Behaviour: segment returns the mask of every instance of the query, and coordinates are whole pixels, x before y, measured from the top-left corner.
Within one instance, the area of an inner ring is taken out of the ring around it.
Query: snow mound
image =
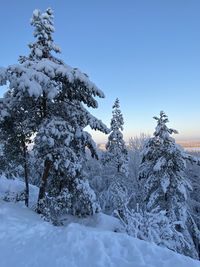
[[[80,218],[68,215],[69,216],[64,217],[62,221],[65,226],[67,226],[72,223],[77,223],[85,226],[90,227],[98,228],[98,230],[118,232],[119,230],[122,231],[123,231],[123,227],[119,219],[116,218],[105,214],[103,213],[98,213],[92,216],[89,216],[85,218]]]
[[[42,220],[38,215],[27,208],[21,203],[8,203],[0,200],[0,243],[1,267],[10,267],[14,266],[27,267],[42,267],[46,266],[51,267],[117,267],[169,267],[173,266],[180,267],[200,267],[200,262],[193,260],[190,258],[174,253],[167,249],[161,248],[155,245],[127,236],[129,235],[116,233],[109,231],[116,222],[104,215],[98,215],[91,222],[91,226],[87,226],[76,223],[70,223],[66,226],[60,227],[56,227]],[[92,227],[96,223],[97,228]]]
[[[8,179],[3,176],[1,176],[0,179],[0,199],[3,198],[8,192],[10,195],[14,195],[19,194],[25,190],[25,186],[24,182],[19,180],[20,179]],[[30,206],[32,206],[36,203],[38,195],[38,187],[37,187],[33,185],[29,184],[30,196]]]

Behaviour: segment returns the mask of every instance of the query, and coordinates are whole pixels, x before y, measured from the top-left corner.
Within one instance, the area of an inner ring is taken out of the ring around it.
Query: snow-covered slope
[[[95,224],[95,220],[88,226],[77,223],[70,223],[66,226],[60,227],[55,227],[44,221],[36,214],[21,203],[10,203],[0,200],[0,267],[11,267],[15,266],[20,267],[86,267],[159,267],[200,267],[200,263],[189,258],[172,252],[171,251],[143,241],[129,237],[128,235],[111,232],[111,224],[116,223],[116,221],[103,215],[96,216],[96,227],[91,226]]]

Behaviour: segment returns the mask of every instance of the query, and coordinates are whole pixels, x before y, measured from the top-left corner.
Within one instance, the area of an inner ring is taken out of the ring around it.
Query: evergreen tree
[[[114,103],[113,108],[112,114],[113,114],[111,121],[111,132],[108,138],[108,143],[106,144],[106,148],[107,152],[106,159],[109,163],[114,168],[117,173],[120,173],[126,176],[128,176],[128,152],[126,148],[125,143],[123,139],[123,134],[122,134],[124,122],[122,114],[120,108],[119,99],[117,98]]]
[[[193,164],[192,165],[190,161],[187,163],[186,173],[190,179],[192,186],[193,190],[190,192],[189,203],[189,207],[190,207],[193,218],[193,219],[199,230],[200,230],[200,193],[199,195],[200,189],[200,170],[199,166]],[[194,237],[194,242],[195,240],[197,250],[199,254],[199,259],[200,257],[200,244],[199,240]],[[199,156],[199,153],[198,152],[196,153],[192,153],[190,154],[194,157],[195,155],[198,159]]]
[[[188,191],[192,188],[185,174],[185,165],[184,154],[178,145],[176,145],[175,141],[170,135],[177,132],[176,130],[168,128],[166,124],[168,122],[168,118],[162,110],[159,117],[153,117],[158,122],[153,137],[149,139],[144,148],[142,162],[140,168],[139,178],[141,179],[141,184],[142,196],[141,203],[143,203],[144,209],[148,212],[155,212],[165,211],[167,217],[173,226],[173,230],[179,235],[181,234],[184,238],[185,243],[181,245],[177,243],[177,251],[181,253],[195,257],[197,257],[197,252],[196,252],[193,240],[193,235],[195,235],[196,228],[192,221],[192,217],[187,205]],[[193,226],[191,230],[191,222]],[[198,235],[196,231],[196,239]]]
[[[94,108],[98,108],[98,104],[95,98],[97,96],[103,98],[104,94],[96,85],[89,80],[88,76],[76,68],[72,68],[53,55],[54,52],[60,52],[59,48],[55,45],[52,36],[54,31],[53,20],[53,13],[51,9],[48,9],[43,13],[37,10],[34,11],[31,23],[34,27],[34,32],[35,42],[29,45],[30,53],[28,57],[20,56],[20,65],[14,65],[1,72],[1,82],[9,81],[9,93],[5,95],[4,102],[16,103],[21,104],[23,100],[27,100],[28,105],[22,110],[28,117],[28,125],[31,125],[31,137],[35,138],[33,149],[35,156],[36,168],[40,168],[41,181],[39,193],[37,211],[43,214],[44,203],[47,195],[57,197],[63,190],[67,189],[72,197],[72,206],[73,213],[84,214],[90,214],[96,211],[98,205],[96,204],[95,197],[82,170],[82,165],[85,159],[85,148],[88,147],[92,155],[97,157],[96,147],[89,133],[84,130],[87,125],[93,129],[108,133],[107,127],[99,120],[92,116],[89,112],[83,105]],[[10,112],[8,104],[8,111],[6,116],[9,117]],[[23,115],[20,123],[24,122]],[[30,136],[29,131],[26,136]]]
[[[102,174],[106,188],[101,192],[100,197],[100,202],[102,207],[104,211],[111,213],[116,209],[121,208],[124,200],[127,196],[128,192],[127,187],[128,177],[127,179],[128,173],[128,152],[126,148],[125,143],[123,139],[123,133],[122,135],[124,120],[123,122],[123,117],[120,108],[119,101],[117,98],[114,103],[113,108],[112,114],[113,114],[111,121],[111,130],[110,134],[108,138],[108,142],[106,145],[106,151],[102,157],[102,161],[105,166],[103,169]]]

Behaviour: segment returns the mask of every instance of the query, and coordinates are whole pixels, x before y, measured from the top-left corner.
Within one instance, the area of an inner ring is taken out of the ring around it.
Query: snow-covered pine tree
[[[128,176],[128,152],[125,143],[123,139],[123,134],[122,134],[124,122],[120,107],[119,99],[117,98],[114,103],[113,107],[111,123],[111,133],[109,134],[108,141],[106,145],[106,152],[107,150],[106,156],[106,160],[109,164],[114,169],[116,173],[120,173],[126,176]]]
[[[100,198],[101,206],[105,211],[112,212],[116,209],[121,208],[121,206],[127,196],[128,192],[127,188],[128,176],[129,172],[128,171],[128,152],[125,143],[123,139],[123,133],[122,135],[124,120],[120,108],[119,99],[117,98],[114,103],[113,107],[111,123],[111,131],[106,146],[106,150],[102,157],[102,161],[105,166],[102,175],[107,181],[103,183],[108,185],[102,193],[101,191]]]
[[[199,166],[189,161],[188,163],[187,161],[186,173],[189,178],[190,176],[190,180],[192,185],[193,190],[190,192],[190,196],[188,200],[191,211],[193,218],[193,219],[199,230],[200,232],[200,193],[199,195],[200,189],[200,170]],[[200,257],[200,244],[199,240],[194,237],[194,239],[196,246],[197,250],[199,254],[199,259]],[[199,152],[190,152],[191,156],[194,157],[199,158]],[[193,225],[192,223],[191,226]]]
[[[70,67],[54,56],[52,52],[60,52],[59,48],[55,45],[52,36],[54,31],[53,22],[53,11],[49,8],[43,14],[38,10],[34,11],[31,23],[34,27],[34,32],[35,42],[30,44],[30,53],[28,57],[20,57],[20,64],[11,66],[1,72],[1,82],[8,81],[10,94],[5,95],[5,101],[9,102],[20,101],[26,95],[31,99],[30,104],[25,112],[30,116],[33,123],[33,127],[32,136],[35,136],[35,142],[33,148],[37,162],[36,166],[42,167],[40,171],[41,181],[37,211],[43,213],[40,203],[45,203],[46,193],[55,195],[67,188],[72,196],[72,212],[77,214],[90,214],[96,211],[97,205],[95,201],[95,196],[89,185],[85,176],[82,172],[82,164],[84,160],[85,147],[89,148],[93,156],[97,156],[96,147],[89,133],[83,130],[87,125],[93,129],[108,133],[107,127],[99,120],[92,116],[89,112],[83,105],[94,108],[98,108],[98,104],[95,98],[97,96],[103,98],[104,94],[96,85],[89,80],[88,76],[76,68]],[[52,184],[59,186],[57,190],[49,190],[53,187]]]
[[[52,62],[54,63],[53,67],[55,72],[55,77],[50,76],[56,85],[57,93],[54,99],[53,109],[54,121],[56,115],[58,120],[61,118],[68,123],[70,129],[66,138],[70,140],[67,153],[72,155],[67,157],[72,160],[65,170],[65,178],[62,177],[63,188],[67,186],[72,194],[73,198],[72,205],[73,213],[88,214],[95,212],[96,208],[94,204],[95,197],[86,179],[81,171],[81,167],[84,160],[84,155],[86,146],[90,149],[92,154],[97,156],[94,142],[92,141],[91,136],[83,130],[88,125],[94,129],[98,129],[108,134],[108,129],[100,121],[95,118],[86,110],[82,104],[83,103],[90,107],[97,108],[97,103],[93,96],[104,97],[103,93],[91,82],[89,80],[86,74],[81,73],[78,69],[69,67],[51,55],[51,49],[57,47],[50,42],[51,46],[46,48],[49,44],[48,40],[53,38],[48,37],[47,41],[41,41],[41,39],[45,39],[48,34],[41,37],[42,34],[39,25],[43,25],[42,28],[44,28],[50,23],[45,21],[48,16],[38,12],[34,12],[32,23],[35,27],[35,31],[37,39],[34,45],[29,46],[35,48],[31,52],[30,59],[34,58],[35,54],[37,59],[39,55],[41,61],[45,60],[45,68],[52,68]],[[51,22],[50,30],[51,28],[53,32],[52,12],[47,11],[52,16],[48,18]],[[42,177],[47,177],[47,171],[44,170]],[[49,72],[45,70],[45,74],[48,76]],[[38,55],[38,51],[42,51],[43,52]],[[47,164],[46,170],[50,169]],[[47,27],[47,33],[49,30],[49,25]],[[48,158],[47,162],[51,163]],[[45,17],[44,23],[43,21],[43,17]]]
[[[153,117],[158,122],[153,137],[148,140],[142,153],[143,155],[140,170],[139,177],[141,181],[141,185],[142,197],[141,202],[144,208],[148,212],[155,212],[165,211],[168,219],[173,226],[173,230],[176,236],[181,234],[184,239],[184,243],[181,244],[177,243],[176,251],[181,253],[187,255],[197,258],[197,251],[196,251],[193,239],[193,235],[196,235],[194,231],[195,227],[194,225],[192,234],[189,228],[192,216],[187,203],[188,191],[192,188],[185,174],[185,166],[186,166],[184,158],[185,155],[182,151],[180,147],[176,145],[175,141],[170,135],[177,132],[176,130],[168,128],[166,124],[168,122],[168,118],[162,110],[159,117]]]

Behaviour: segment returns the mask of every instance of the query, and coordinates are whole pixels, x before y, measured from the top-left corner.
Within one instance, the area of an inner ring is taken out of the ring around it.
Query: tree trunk
[[[28,175],[27,162],[25,162],[24,167],[25,181],[25,204],[28,208],[29,204],[29,188]]]
[[[39,192],[37,206],[37,213],[42,213],[42,210],[41,203],[45,196],[46,187],[48,178],[49,172],[51,165],[51,161],[46,159],[44,165],[44,171],[42,176],[41,181]]]
[[[120,165],[118,163],[117,167],[117,171],[119,174],[120,170]]]
[[[28,173],[27,158],[27,151],[25,142],[23,140],[23,146],[24,162],[24,170],[25,186],[25,204],[28,208],[29,204],[29,184]]]

